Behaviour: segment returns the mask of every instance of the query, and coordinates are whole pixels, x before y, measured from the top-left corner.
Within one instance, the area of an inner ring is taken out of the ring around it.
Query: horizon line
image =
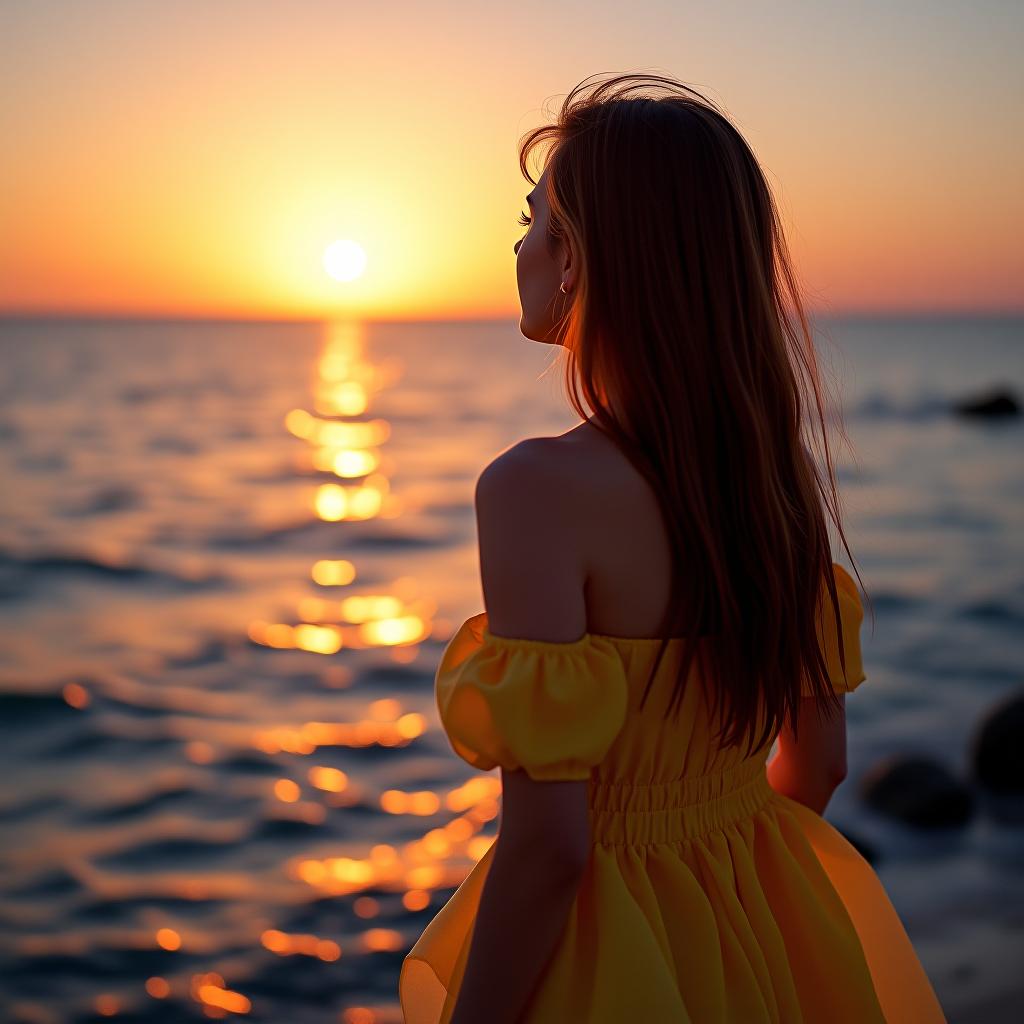
[[[516,321],[520,318],[518,313],[455,317],[451,316],[386,317],[345,315],[289,316],[188,313],[81,311],[27,310],[0,310],[0,322],[39,321],[78,322],[173,323],[276,324],[309,325],[331,323],[389,324],[454,323],[492,323]],[[922,307],[915,309],[808,309],[808,318],[825,320],[976,319],[1024,319],[1024,306],[1016,309],[998,307],[943,309]]]

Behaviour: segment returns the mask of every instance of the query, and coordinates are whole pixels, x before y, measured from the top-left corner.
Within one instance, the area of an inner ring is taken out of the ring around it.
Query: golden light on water
[[[329,560],[323,559],[315,562],[311,571],[312,580],[322,586],[341,586],[352,582],[356,577],[356,571],[352,562],[345,560]]]
[[[408,793],[393,789],[382,793],[380,799],[380,806],[385,812],[393,814],[408,814],[424,816],[429,816],[439,812],[441,805],[440,797],[432,791],[428,790]]]
[[[364,896],[356,899],[353,903],[353,909],[358,916],[365,919],[377,916],[380,912],[380,904],[378,900],[368,896]]]
[[[325,382],[318,391],[315,404],[317,411],[326,414],[351,416],[364,414],[369,404],[369,394],[362,382],[355,380],[349,380],[335,384]]]
[[[331,483],[321,484],[315,493],[314,506],[317,514],[321,519],[331,522],[347,519],[360,520],[375,518],[381,511],[385,497],[389,489],[388,481],[379,473],[365,480],[363,484],[349,487]]]
[[[312,934],[290,934],[274,929],[263,931],[261,942],[264,947],[279,956],[304,955],[312,957],[328,962],[333,962],[340,958],[342,951],[338,943],[332,940],[322,939]]]
[[[307,411],[303,409],[292,409],[285,417],[284,423],[289,432],[298,438],[311,439],[315,424],[314,417]]]
[[[120,1004],[115,996],[108,994],[101,994],[96,999],[94,1005],[96,1012],[102,1016],[114,1016],[118,1011]]]
[[[414,712],[401,715],[396,721],[395,726],[399,735],[404,739],[411,740],[422,734],[426,728],[426,721],[423,715]]]
[[[244,995],[227,989],[223,977],[213,972],[193,976],[191,984],[191,991],[194,999],[209,1008],[239,1014],[248,1013],[251,1009],[251,1001]]]
[[[289,432],[299,438],[322,447],[337,448],[364,449],[383,445],[390,437],[390,425],[386,420],[350,421],[331,420],[315,416],[303,409],[294,409],[285,414],[284,423]]]
[[[432,889],[440,886],[444,883],[445,874],[440,865],[436,863],[431,863],[409,869],[404,883],[411,888],[420,889]],[[422,842],[424,851],[433,857],[438,855],[428,848],[427,835]]]
[[[474,776],[461,785],[450,791],[445,800],[445,805],[447,809],[458,812],[462,812],[494,796],[501,791],[500,781],[491,776]]]
[[[351,623],[365,623],[373,619],[389,618],[401,614],[402,604],[398,598],[388,595],[355,595],[341,601],[339,607],[341,616]]]
[[[384,844],[375,845],[367,857],[300,858],[291,865],[292,875],[323,893],[337,896],[360,893],[372,888],[405,891],[402,904],[412,911],[429,906],[431,890],[458,885],[466,872],[450,862],[456,856],[478,862],[493,844],[494,838],[478,834],[481,828],[498,814],[499,779],[488,775],[449,792],[444,800],[431,790],[408,794],[395,790],[386,791],[381,797],[382,809],[396,813],[414,813],[417,805],[439,811],[442,807],[463,806],[465,811],[442,827],[430,829],[419,839],[408,842],[397,848]],[[374,916],[379,910],[378,900],[364,895],[353,902],[358,916]]]
[[[426,718],[418,712],[399,713],[395,710],[395,717],[384,720],[367,719],[354,722],[308,722],[297,728],[284,726],[258,731],[252,737],[253,746],[268,754],[286,753],[311,754],[319,747],[365,747],[375,744],[383,746],[403,746],[426,731]]]
[[[369,930],[362,935],[362,946],[368,951],[380,951],[395,952],[403,949],[403,941],[400,933],[394,929],[377,928]]]
[[[402,704],[395,698],[381,698],[374,701],[369,705],[368,710],[369,717],[373,720],[380,721],[387,721],[395,719],[402,712]]]
[[[325,250],[323,256],[323,266],[330,277],[339,282],[346,282],[355,280],[364,274],[367,263],[366,253],[358,243],[348,239],[333,241]]]
[[[310,768],[308,775],[309,781],[314,787],[327,792],[340,792],[348,786],[348,777],[345,772],[335,768],[318,766]]]
[[[179,933],[173,929],[165,927],[158,930],[156,934],[156,942],[162,948],[169,951],[174,951],[180,949],[181,945],[181,939]]]
[[[296,646],[303,650],[326,654],[336,653],[342,646],[341,634],[334,627],[316,625],[304,622],[296,625],[293,629],[293,634]]]
[[[322,654],[332,654],[341,649],[343,642],[340,632],[334,626],[324,626],[302,623],[295,625],[276,623],[255,622],[250,624],[248,631],[249,638],[254,642],[266,646],[281,649],[299,649]]]
[[[277,799],[283,802],[297,802],[300,796],[300,791],[298,786],[294,781],[287,779],[281,779],[274,783],[274,794]]]
[[[163,977],[157,976],[149,977],[144,985],[147,993],[154,998],[159,999],[165,999],[170,993],[170,985]]]
[[[334,454],[329,464],[332,471],[341,478],[353,478],[367,475],[374,472],[380,464],[380,457],[372,450],[341,450]],[[323,451],[329,452],[328,448]]]
[[[425,909],[429,904],[430,900],[430,896],[429,892],[419,889],[410,889],[403,895],[402,902],[406,909],[412,912],[416,912]]]
[[[86,707],[89,703],[89,695],[87,690],[79,684],[75,683],[68,683],[63,688],[62,694],[66,703],[72,707],[79,709]]]
[[[415,616],[405,616],[400,618],[380,620],[368,623],[359,628],[359,637],[364,644],[375,646],[387,646],[417,643],[426,636],[422,620]]]
[[[342,1024],[377,1024],[378,1020],[377,1014],[372,1010],[366,1007],[350,1007],[343,1011],[340,1019]]]
[[[390,438],[390,425],[386,420],[350,421],[332,420],[314,417],[304,410],[296,410],[286,416],[286,426],[299,437],[320,446],[332,448],[366,449],[383,445]]]
[[[341,449],[329,446],[319,446],[309,453],[309,463],[311,468],[322,473],[329,473],[346,480],[351,480],[376,473],[382,465],[382,459],[379,450],[375,448],[361,449]]]

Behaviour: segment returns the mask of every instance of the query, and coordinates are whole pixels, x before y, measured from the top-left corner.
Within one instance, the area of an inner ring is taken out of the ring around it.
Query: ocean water
[[[522,339],[514,321],[440,324],[274,324],[0,321],[0,770],[0,1017],[9,1022],[184,1021],[230,1016],[270,1022],[399,1021],[396,987],[402,956],[493,839],[497,821],[498,773],[475,773],[450,751],[433,707],[432,678],[447,638],[466,617],[481,610],[472,497],[476,475],[493,456],[522,437],[560,433],[578,422],[561,393],[560,352]],[[836,374],[850,449],[836,450],[847,533],[871,602],[862,633],[866,681],[848,701],[850,771],[825,816],[877,850],[876,865],[952,1021],[1020,1019],[1019,951],[1024,947],[1024,827],[999,821],[981,801],[969,826],[923,834],[880,818],[859,799],[858,779],[890,754],[926,753],[967,779],[970,745],[981,715],[1024,682],[1024,420],[974,421],[952,415],[950,403],[998,384],[1024,395],[1024,322],[1020,319],[857,319],[819,322],[821,360]]]

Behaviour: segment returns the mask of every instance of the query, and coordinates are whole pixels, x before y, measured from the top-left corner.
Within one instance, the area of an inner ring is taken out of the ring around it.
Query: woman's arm
[[[473,932],[470,951],[451,1024],[514,1024],[520,1017],[530,995],[563,932],[583,872],[578,864],[553,858],[541,845],[529,850],[498,837],[494,856],[482,892]]]
[[[778,734],[778,754],[766,765],[769,784],[779,793],[805,805],[819,814],[823,814],[833,792],[847,775],[845,694],[839,694],[841,708],[838,714],[830,708],[831,718],[822,714],[815,697],[801,697],[798,710],[799,742],[788,722]]]
[[[775,791],[806,806],[822,816],[834,791],[842,780],[818,773],[810,774],[799,769],[780,751],[767,765],[767,775],[769,783]]]
[[[591,853],[587,778],[533,779],[524,768],[502,768],[502,807],[499,834],[475,920],[470,949],[451,1024],[501,1024],[518,1020],[564,929]],[[490,627],[494,635],[559,643],[577,640],[586,629],[585,568],[574,525],[584,516],[566,468],[554,456],[549,439],[530,439],[509,449],[487,467],[478,480],[475,494],[482,588]]]

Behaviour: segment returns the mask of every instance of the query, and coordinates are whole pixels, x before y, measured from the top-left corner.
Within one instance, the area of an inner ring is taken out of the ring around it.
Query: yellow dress
[[[699,686],[688,685],[678,719],[668,716],[658,694],[667,694],[680,660],[682,639],[671,639],[644,709],[638,704],[660,641],[592,634],[564,643],[494,636],[483,611],[467,619],[448,643],[436,673],[435,692],[441,721],[454,752],[477,769],[523,768],[535,779],[588,779],[593,850],[560,939],[533,990],[521,1020],[526,1024],[619,1024],[623,1021],[692,1024],[929,1024],[946,1021],[926,974],[880,881],[866,860],[819,814],[771,789],[764,770],[771,744],[747,759],[742,749],[714,747],[710,711]],[[477,906],[493,854],[493,844],[423,932],[403,962],[398,990],[406,1024],[446,1024],[452,1013],[468,955]],[[860,648],[861,602],[852,576],[834,562],[847,667],[842,673],[834,612],[827,598],[818,632],[835,690],[851,692],[864,680]]]

